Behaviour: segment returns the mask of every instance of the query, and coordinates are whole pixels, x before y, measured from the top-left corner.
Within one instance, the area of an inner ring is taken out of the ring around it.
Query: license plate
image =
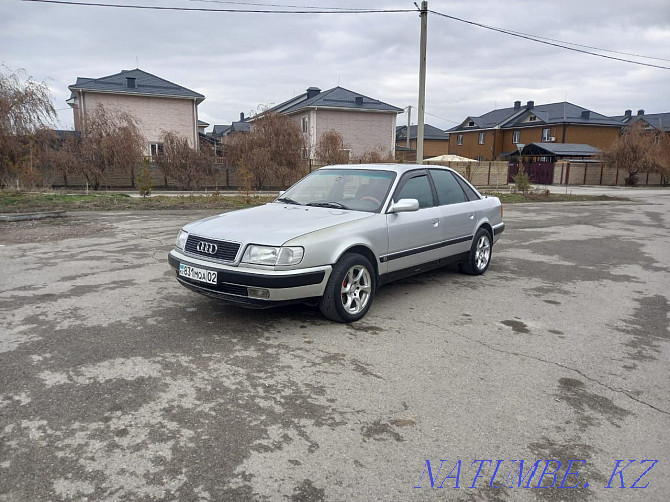
[[[196,281],[217,285],[217,272],[198,268],[183,264],[180,264],[179,275]]]

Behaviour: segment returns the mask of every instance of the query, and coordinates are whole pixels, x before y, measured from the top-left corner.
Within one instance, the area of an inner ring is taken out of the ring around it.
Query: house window
[[[531,115],[528,117],[528,121],[536,121],[537,117],[533,115]]]
[[[475,125],[474,121],[469,121],[468,123],[468,127],[474,127]]]
[[[309,157],[308,153],[308,149],[307,148],[303,148],[302,151],[302,158],[304,159],[308,159]]]
[[[543,142],[547,142],[550,141],[551,129],[549,128],[544,128],[542,131],[542,140]]]
[[[150,155],[152,159],[163,154],[164,152],[164,147],[163,143],[150,143]]]
[[[303,134],[308,132],[308,119],[306,116],[301,118],[301,124]]]
[[[514,131],[513,134],[513,143],[516,144],[520,143],[520,131]]]
[[[478,140],[479,145],[483,145],[485,142],[485,134],[484,132],[480,132],[479,135],[479,142]]]
[[[463,134],[458,134],[457,137],[457,144],[458,146],[462,146],[463,144]]]

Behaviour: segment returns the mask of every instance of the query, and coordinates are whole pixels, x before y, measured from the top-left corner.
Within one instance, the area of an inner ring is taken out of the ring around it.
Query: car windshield
[[[275,202],[341,209],[346,209],[371,212],[376,212],[380,210],[387,196],[395,176],[395,172],[378,170],[330,169],[321,169],[314,172],[283,193]]]

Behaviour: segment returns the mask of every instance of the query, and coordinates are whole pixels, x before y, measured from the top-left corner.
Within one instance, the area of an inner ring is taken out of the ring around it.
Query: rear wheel
[[[331,320],[344,323],[352,322],[361,319],[369,310],[375,294],[375,277],[374,270],[369,260],[362,255],[350,253],[343,255],[335,265],[329,279],[319,305],[321,311],[324,316]]]
[[[464,273],[472,275],[481,275],[486,271],[490,263],[491,258],[492,244],[491,235],[486,229],[480,228],[474,238],[470,252],[468,261],[460,267]]]

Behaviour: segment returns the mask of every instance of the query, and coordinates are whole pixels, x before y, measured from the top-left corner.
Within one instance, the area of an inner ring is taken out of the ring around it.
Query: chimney
[[[626,118],[630,118],[632,114],[632,110],[628,109],[629,110],[625,110],[625,116]]]
[[[126,77],[127,88],[131,89],[135,89],[136,87],[136,78],[134,77]]]
[[[356,105],[361,106],[363,103],[363,97],[361,96],[357,96],[356,95],[355,100]]]
[[[245,121],[245,117],[244,112],[240,112],[240,122],[244,122]]]
[[[515,101],[514,104],[514,110],[516,111],[520,110],[521,106],[521,101]]]
[[[590,118],[590,112],[589,110],[585,110],[581,112],[581,118],[587,120],[591,119]]]
[[[643,116],[645,112],[643,109],[639,109],[637,112],[638,117],[639,116]]]
[[[311,99],[318,95],[321,91],[319,88],[315,87],[310,87],[306,90],[307,94],[307,99]]]
[[[529,110],[534,108],[534,101],[528,101],[526,107]]]

